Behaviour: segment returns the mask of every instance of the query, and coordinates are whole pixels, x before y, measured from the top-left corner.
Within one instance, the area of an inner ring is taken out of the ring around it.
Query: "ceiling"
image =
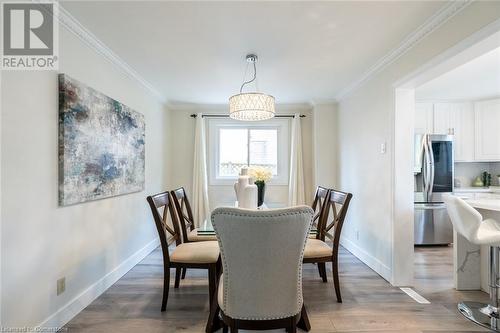
[[[416,89],[416,99],[421,100],[476,100],[500,96],[500,48],[497,48],[460,66],[425,84]]]
[[[413,1],[277,2],[190,2],[72,1],[62,3],[63,7],[171,102],[214,104],[226,103],[229,96],[238,92],[246,68],[245,55],[254,51],[259,57],[258,68],[258,86],[260,90],[275,96],[277,103],[299,103],[331,100],[342,90],[361,77],[367,70],[446,4],[438,1]]]

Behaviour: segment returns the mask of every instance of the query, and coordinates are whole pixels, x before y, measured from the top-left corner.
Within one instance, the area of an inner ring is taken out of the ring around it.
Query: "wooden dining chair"
[[[185,243],[191,242],[208,241],[215,241],[217,240],[215,235],[198,235],[198,230],[195,226],[195,222],[193,216],[192,210],[185,189],[182,187],[171,191],[171,194],[180,223],[182,231],[183,241]],[[205,221],[199,221],[201,223]]]
[[[314,212],[313,222],[313,226],[316,230],[316,232],[309,235],[309,238],[313,238],[320,239],[321,231],[318,226],[318,222],[323,211],[324,204],[326,203],[330,191],[327,187],[317,186],[314,197],[311,207]],[[327,282],[326,269],[326,263],[317,263],[318,271],[320,276],[324,282]]]
[[[198,228],[195,228],[195,222],[193,216],[192,210],[184,187],[179,188],[171,191],[171,196],[173,199],[174,204],[176,213],[180,222],[181,232],[184,243],[206,241],[215,241],[217,240],[215,235],[198,235]],[[187,268],[182,269],[181,279],[185,279]]]
[[[318,219],[318,223],[319,237],[314,239],[308,239],[304,254],[304,263],[310,263],[325,264],[331,261],[335,290],[338,303],[342,303],[338,272],[338,263],[339,241],[343,225],[352,196],[352,193],[345,193],[330,188],[328,198]],[[326,266],[324,266],[323,281],[327,283],[326,272]],[[326,237],[333,242],[332,247],[326,242]],[[329,223],[330,213],[332,217]]]
[[[175,284],[175,288],[178,288],[181,269],[192,268],[208,270],[209,294],[209,300],[212,301],[220,266],[218,242],[212,241],[193,243],[182,243],[180,227],[173,206],[169,191],[146,197],[151,209],[155,224],[159,235],[163,257],[164,271],[164,278],[163,295],[161,311],[165,311],[168,299],[170,280],[170,268],[176,268]],[[169,254],[169,246],[175,242],[176,247]],[[172,222],[172,228],[167,224],[169,214]]]

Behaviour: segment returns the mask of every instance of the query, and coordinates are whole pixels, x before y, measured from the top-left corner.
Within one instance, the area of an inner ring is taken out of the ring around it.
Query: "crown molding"
[[[336,100],[341,100],[349,95],[370,80],[388,66],[396,61],[422,40],[462,10],[472,3],[473,0],[456,0],[446,5],[428,19],[413,32],[406,37],[397,47],[393,49],[378,61],[364,73],[361,77],[339,92],[335,97]]]
[[[338,103],[338,100],[333,98],[329,99],[311,99],[309,103],[313,108],[317,106],[328,105],[334,105]]]
[[[418,103],[472,103],[484,101],[500,99],[500,94],[495,94],[491,95],[485,96],[470,99],[458,98],[415,98],[415,102]]]
[[[165,108],[170,111],[177,111],[200,112],[229,112],[228,104],[208,104],[198,103],[176,102],[169,102],[165,104]],[[309,103],[284,103],[282,104],[276,104],[276,114],[284,113],[289,112],[300,112],[311,111],[314,107]]]
[[[154,96],[162,103],[166,102],[165,96],[158,91],[153,85],[146,80],[136,71],[115,53],[86,28],[72,15],[61,5],[59,3],[59,13],[57,19],[64,28],[75,35],[87,45],[123,71],[126,74],[130,77],[135,80]]]

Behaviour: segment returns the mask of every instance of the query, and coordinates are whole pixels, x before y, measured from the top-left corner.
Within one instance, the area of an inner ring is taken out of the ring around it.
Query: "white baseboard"
[[[387,266],[350,240],[345,238],[341,238],[340,244],[347,250],[368,266],[378,274],[390,283],[392,275],[391,269]]]
[[[62,327],[91,303],[124,275],[138,263],[159,246],[159,239],[155,239],[129,257],[113,270],[107,274],[69,302],[54,313],[41,323],[38,327]]]

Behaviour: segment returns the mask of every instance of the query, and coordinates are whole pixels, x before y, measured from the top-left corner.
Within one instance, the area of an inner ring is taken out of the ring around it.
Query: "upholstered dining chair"
[[[314,197],[311,207],[314,211],[313,224],[313,228],[316,228],[316,233],[309,233],[309,238],[313,238],[320,239],[321,235],[321,230],[318,226],[318,222],[323,211],[324,205],[327,201],[330,190],[327,187],[317,186]],[[326,270],[326,265],[323,261],[322,263],[317,263],[319,274],[325,283],[327,281]]]
[[[338,303],[342,303],[338,272],[338,261],[339,241],[343,225],[352,196],[352,193],[346,193],[330,189],[326,203],[318,220],[319,237],[314,239],[308,239],[304,254],[304,263],[310,263],[325,264],[331,261],[335,290]],[[326,266],[322,274],[323,282],[327,282],[326,273]],[[326,237],[333,243],[331,247],[326,241]],[[331,214],[332,216],[331,222],[328,222]]]
[[[219,247],[217,241],[212,241],[193,243],[182,243],[180,228],[174,209],[169,191],[146,197],[151,209],[155,224],[159,235],[163,257],[164,271],[164,278],[163,295],[161,311],[165,311],[168,299],[170,280],[170,268],[176,268],[175,285],[176,289],[179,285],[180,270],[188,268],[204,269],[208,270],[209,294],[209,300],[212,301],[215,292],[217,276],[220,268],[219,251]],[[169,252],[169,246],[174,243],[177,244],[170,254]],[[172,227],[167,224],[169,214],[172,222]]]
[[[214,299],[209,320],[209,324],[221,314],[224,325],[224,332],[229,327],[232,333],[236,332],[240,329],[259,330],[286,328],[288,332],[296,332],[296,325],[306,330],[310,329],[302,293],[302,258],[307,237],[311,226],[313,215],[312,209],[306,205],[284,209],[268,210],[250,210],[226,207],[215,209],[210,217],[219,242],[223,267],[223,273],[220,278],[217,295]]]

